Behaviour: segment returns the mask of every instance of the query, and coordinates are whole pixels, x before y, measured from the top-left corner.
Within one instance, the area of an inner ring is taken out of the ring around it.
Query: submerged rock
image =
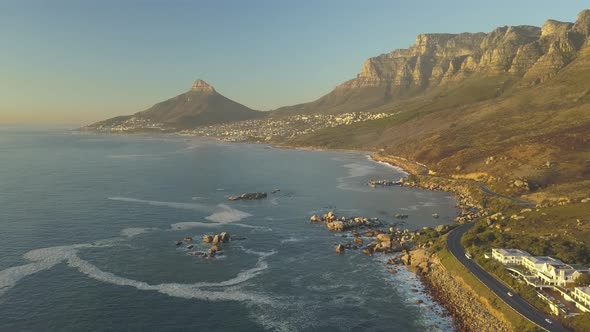
[[[233,200],[231,201],[240,200],[256,200],[263,199],[267,197],[267,193],[265,192],[256,192],[252,193],[245,193],[239,196],[232,196],[228,197],[228,200]]]

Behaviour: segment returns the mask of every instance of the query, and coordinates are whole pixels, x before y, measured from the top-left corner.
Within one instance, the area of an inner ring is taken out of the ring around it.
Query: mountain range
[[[329,115],[356,112],[388,113],[393,116],[346,125],[332,126],[274,142],[291,145],[372,150],[400,156],[427,164],[434,172],[456,176],[476,177],[507,194],[527,195],[530,200],[557,199],[564,195],[586,195],[590,180],[590,9],[579,13],[575,22],[546,21],[542,27],[526,26],[503,26],[488,33],[420,34],[412,46],[368,59],[356,77],[339,85],[330,93],[312,102],[280,108],[270,112],[259,112],[223,97],[204,81],[198,80],[189,91],[131,116],[118,117],[85,127],[90,130],[109,130],[128,127],[139,129],[154,128],[170,131],[244,120],[280,121],[294,115]],[[512,185],[516,180],[530,184],[527,190]]]

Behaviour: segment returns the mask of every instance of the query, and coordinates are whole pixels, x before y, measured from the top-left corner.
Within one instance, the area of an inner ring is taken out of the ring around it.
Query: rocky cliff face
[[[368,59],[363,65],[357,77],[340,85],[331,93],[310,104],[299,105],[294,109],[310,112],[344,108],[348,111],[367,109],[386,103],[395,98],[454,82],[459,82],[473,75],[488,76],[508,75],[522,85],[527,86],[539,84],[554,76],[576,58],[589,40],[590,32],[590,10],[585,10],[579,14],[575,23],[548,20],[541,28],[532,26],[504,26],[487,33],[437,34],[424,34],[418,35],[414,44],[406,49],[400,49]],[[371,101],[359,102],[364,98]]]

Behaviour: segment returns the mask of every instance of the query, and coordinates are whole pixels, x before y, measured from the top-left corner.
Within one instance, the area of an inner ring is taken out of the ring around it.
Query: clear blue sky
[[[130,114],[185,91],[196,78],[205,79],[224,95],[255,109],[264,110],[313,100],[330,91],[338,84],[355,76],[366,58],[411,45],[419,32],[487,32],[498,26],[527,24],[540,26],[548,18],[573,22],[578,12],[590,6],[589,2],[576,0],[413,1],[379,0],[350,1],[340,0],[291,1],[273,0],[262,1],[114,0],[89,1],[81,0],[1,0],[0,8],[0,122],[60,122],[85,123],[120,114]]]

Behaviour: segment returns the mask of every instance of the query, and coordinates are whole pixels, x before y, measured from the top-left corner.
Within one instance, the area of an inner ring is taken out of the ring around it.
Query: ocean
[[[95,135],[54,128],[0,127],[0,331],[101,331],[105,330],[212,331],[346,331],[353,330],[390,331],[453,331],[453,323],[444,310],[426,295],[417,277],[400,267],[394,275],[384,263],[391,255],[364,256],[361,251],[348,250],[342,255],[335,254],[335,244],[349,240],[351,235],[330,232],[322,225],[309,223],[309,216],[334,211],[339,215],[375,217],[388,224],[399,222],[395,214],[408,214],[401,228],[416,229],[451,223],[458,212],[451,194],[399,187],[370,188],[366,182],[372,179],[397,180],[405,175],[401,170],[369,160],[367,153],[279,149],[264,145],[218,142],[178,136]],[[228,232],[234,240],[223,244],[214,260],[190,255],[192,251],[206,251],[210,246],[201,241],[202,235]],[[226,197],[249,192],[268,192],[267,199],[251,201],[229,201]],[[192,249],[174,243],[188,236],[194,237]]]

